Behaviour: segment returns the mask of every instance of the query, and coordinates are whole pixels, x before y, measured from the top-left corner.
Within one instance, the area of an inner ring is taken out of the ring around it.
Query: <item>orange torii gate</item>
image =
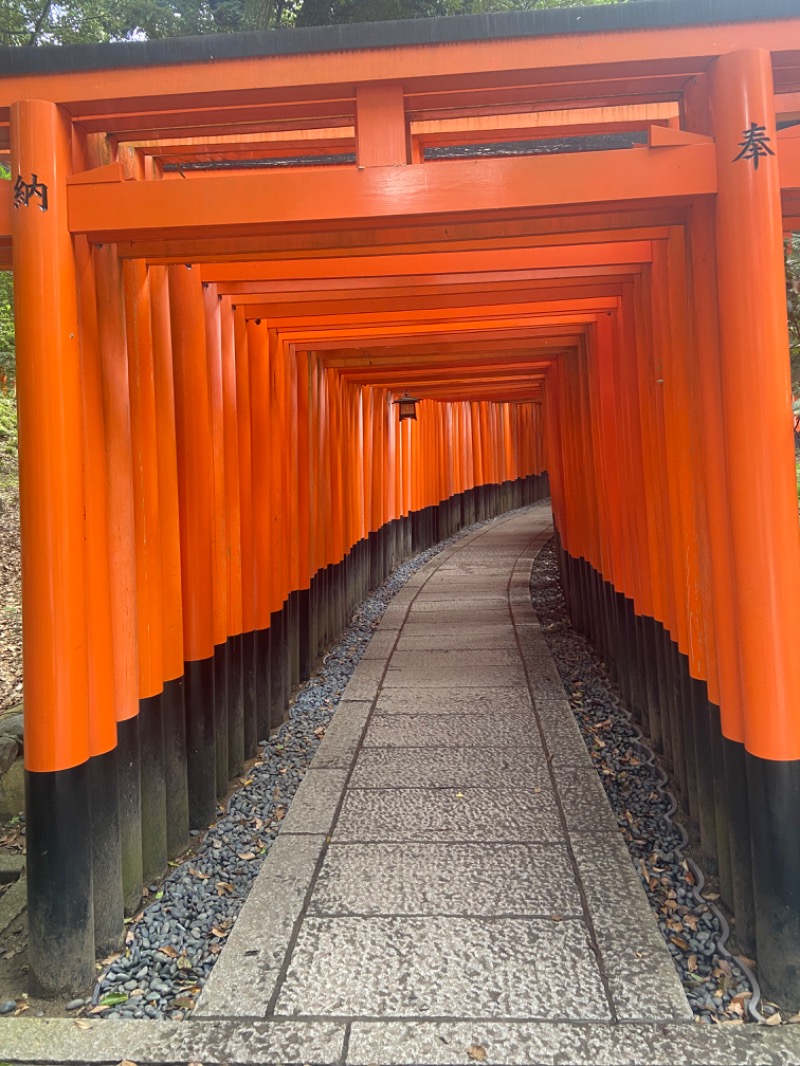
[[[793,0],[674,2],[117,45],[0,52],[0,151],[10,149],[12,181],[0,187],[0,253],[16,274],[22,518],[31,957],[39,981],[56,990],[88,983],[96,956],[117,944],[142,889],[215,813],[215,805],[357,602],[400,558],[475,519],[544,494],[549,473],[565,587],[574,619],[601,648],[628,702],[670,767],[745,948],[757,952],[764,991],[800,1004],[800,721],[792,697],[792,649],[800,618],[800,569],[781,249],[783,233],[800,227],[800,24]],[[418,421],[398,424],[391,402],[407,389],[420,398]]]

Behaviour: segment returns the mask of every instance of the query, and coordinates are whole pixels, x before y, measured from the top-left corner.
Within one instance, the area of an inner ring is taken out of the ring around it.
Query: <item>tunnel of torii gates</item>
[[[18,358],[30,952],[35,978],[51,991],[88,985],[97,958],[121,944],[124,918],[197,829],[215,819],[217,799],[285,714],[290,691],[309,675],[360,599],[401,559],[476,520],[551,494],[563,580],[574,623],[599,647],[634,715],[663,757],[735,919],[739,948],[756,956],[765,994],[800,1006],[800,728],[794,647],[800,630],[800,543],[794,473],[782,239],[800,226],[800,26],[795,0],[660,0],[630,5],[125,44],[0,51],[0,148],[12,170],[0,197],[0,261],[15,272]],[[416,420],[398,420],[395,401],[407,390],[420,399]]]

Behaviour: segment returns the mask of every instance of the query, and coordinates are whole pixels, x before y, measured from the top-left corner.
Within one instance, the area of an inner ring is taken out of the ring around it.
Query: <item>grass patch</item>
[[[0,393],[0,492],[4,494],[8,492],[15,492],[18,487],[17,444],[17,414],[15,397],[4,393]]]

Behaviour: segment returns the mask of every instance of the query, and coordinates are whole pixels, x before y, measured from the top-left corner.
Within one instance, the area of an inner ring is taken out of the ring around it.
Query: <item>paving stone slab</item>
[[[691,1021],[692,1014],[675,967],[622,837],[617,833],[599,840],[590,836],[572,836],[572,846],[615,1006],[621,1021]]]
[[[393,631],[376,631],[372,637],[363,654],[363,659],[368,660],[377,659],[386,661],[393,649],[397,641],[397,632]]]
[[[582,902],[571,863],[562,845],[470,844],[413,843],[409,844],[332,844],[327,851],[308,912],[320,916],[426,915],[515,916],[582,916]]]
[[[515,747],[526,747],[541,750],[541,744],[533,717],[506,715],[472,715],[461,718],[454,715],[425,714],[421,715],[389,715],[373,717],[365,734],[364,747]]]
[[[465,657],[447,663],[439,656],[422,653],[412,653],[411,657],[401,660],[407,665],[396,665],[396,656],[393,656],[386,671],[385,684],[396,688],[413,688],[421,684],[427,687],[451,687],[455,685],[480,687],[505,687],[524,686],[527,680],[518,655],[509,665],[486,665],[471,663]]]
[[[324,769],[313,768],[308,770],[292,800],[287,814],[281,826],[280,834],[328,834],[331,829],[336,811],[341,800],[347,778],[347,770],[338,768]]]
[[[367,702],[342,701],[337,707],[333,717],[327,727],[325,735],[313,758],[312,769],[349,768],[353,762],[371,710],[371,704]]]
[[[595,769],[581,764],[557,763],[554,759],[554,770],[556,785],[570,834],[620,833],[617,819],[610,806],[606,793]]]
[[[457,648],[410,650],[399,647],[392,653],[386,683],[394,670],[413,671],[419,668],[423,673],[439,667],[445,673],[454,669],[465,669],[473,671],[475,667],[491,666],[506,666],[515,667],[519,673],[521,663],[519,650],[514,643],[504,648],[456,649]]]
[[[347,1066],[435,1066],[472,1065],[476,1060],[474,1047],[486,1049],[486,1062],[498,1066],[686,1066],[796,1066],[800,1059],[800,1026],[771,1029],[753,1025],[741,1026],[562,1024],[507,1022],[356,1022],[352,1026],[346,1060]]]
[[[451,627],[446,627],[444,633],[440,626],[427,626],[424,632],[420,632],[418,627],[410,625],[405,627],[396,646],[397,652],[421,651],[459,651],[475,649],[482,650],[501,649],[513,651],[518,655],[514,627],[510,624],[487,626],[475,627],[469,630]]]
[[[593,767],[581,733],[566,699],[558,701],[544,701],[536,700],[536,711],[549,752],[553,754],[554,764],[568,763]]]
[[[334,841],[386,842],[399,841],[554,842],[564,838],[553,792],[543,787],[540,793],[507,790],[501,791],[476,788],[448,789],[348,790],[333,836]]]
[[[505,593],[455,597],[444,590],[439,591],[436,596],[426,596],[423,590],[415,602],[412,610],[416,615],[441,614],[443,620],[454,621],[461,616],[474,623],[477,618],[486,615],[504,615],[507,620],[509,616],[509,605]]]
[[[531,700],[526,688],[466,688],[455,686],[446,689],[421,686],[411,694],[407,690],[383,686],[375,706],[375,715],[405,715],[448,714],[468,716],[473,714],[492,715],[519,715],[534,720]]]
[[[281,967],[285,962],[295,924],[303,908],[325,844],[325,836],[286,836],[281,832],[273,844],[198,1000],[192,1018],[264,1017],[275,989]]]
[[[497,1017],[578,1018],[606,1021],[610,1016],[598,969],[586,952],[586,927],[578,920],[443,918],[308,918],[303,924],[276,1008],[276,1015],[488,1018]]]
[[[385,749],[362,749],[350,780],[350,787],[356,789],[421,787],[462,789],[466,787],[521,789],[550,786],[549,770],[543,753],[532,749],[513,749],[403,748]]]
[[[89,1029],[79,1029],[73,1019],[2,1019],[0,1026],[0,1058],[3,1062],[19,1064],[115,1064],[126,1060],[145,1066],[150,1063],[169,1064],[202,1063],[207,1066],[243,1066],[255,1063],[278,1063],[288,1066],[300,1065],[325,1066],[341,1061],[346,1031],[344,1023],[285,1020],[268,1022],[218,1021],[198,1021],[185,1022],[122,1020],[109,1021],[92,1020]]]

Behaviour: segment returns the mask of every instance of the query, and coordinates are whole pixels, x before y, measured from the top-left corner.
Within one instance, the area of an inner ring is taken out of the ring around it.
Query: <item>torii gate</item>
[[[31,954],[38,980],[54,990],[87,983],[96,953],[120,941],[123,915],[196,827],[213,819],[215,803],[358,598],[401,556],[474,518],[542,494],[548,470],[571,612],[617,670],[624,695],[667,760],[736,920],[740,944],[757,952],[764,991],[800,1004],[800,721],[793,700],[800,580],[781,240],[800,223],[800,26],[793,0],[679,0],[675,2],[104,46],[0,51],[0,147],[10,147],[12,181],[0,189],[0,253],[16,272]],[[398,425],[390,402],[407,387],[422,399],[418,422]]]

